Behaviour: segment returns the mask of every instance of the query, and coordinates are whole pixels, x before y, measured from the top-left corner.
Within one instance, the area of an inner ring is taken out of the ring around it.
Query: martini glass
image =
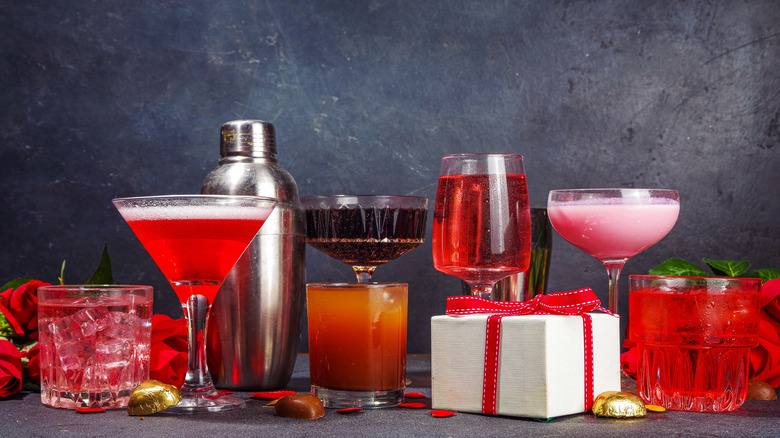
[[[677,221],[680,205],[678,192],[673,190],[657,189],[574,189],[550,191],[548,199],[548,213],[551,223],[557,232],[566,240],[603,263],[607,271],[609,279],[609,311],[618,314],[618,279],[625,262],[635,255],[658,242],[669,233]]]
[[[171,284],[181,303],[188,322],[189,341],[188,350],[188,370],[181,391],[182,401],[164,411],[170,413],[190,413],[227,411],[242,408],[245,400],[222,393],[214,387],[206,363],[205,331],[208,312],[221,284],[231,269],[265,221],[278,200],[252,196],[172,195],[113,199],[113,203]]]
[[[424,242],[428,199],[423,197],[368,195],[329,195],[327,196],[309,196],[301,198],[301,202],[306,211],[307,223],[307,243],[330,256],[352,266],[357,278],[358,283],[369,283],[377,266],[388,262],[416,248]]]
[[[493,293],[493,286],[499,279],[528,270],[531,250],[531,224],[528,192],[522,157],[514,154],[459,154],[443,156],[441,165],[435,205],[432,239],[434,265],[437,270],[464,280],[469,284],[472,295],[488,299],[498,299]]]

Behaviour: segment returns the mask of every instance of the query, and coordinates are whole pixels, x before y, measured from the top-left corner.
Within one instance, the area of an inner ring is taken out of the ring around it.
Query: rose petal
[[[274,400],[285,396],[297,394],[295,391],[290,391],[282,390],[280,391],[274,391],[256,392],[248,393],[249,397],[250,396],[261,398]]]
[[[418,409],[426,407],[424,403],[402,403],[398,405],[399,407],[410,408]]]
[[[104,412],[107,410],[104,408],[78,408],[77,407],[76,412],[84,414],[85,413],[93,413]]]
[[[418,392],[407,392],[405,395],[406,398],[425,398],[426,396],[425,394]]]
[[[353,414],[362,411],[362,408],[358,407],[348,407],[350,408],[345,408],[337,409],[335,412],[346,415],[347,414]]]
[[[445,417],[449,417],[455,414],[456,412],[457,411],[443,410],[431,410],[430,413],[433,417],[441,418]]]

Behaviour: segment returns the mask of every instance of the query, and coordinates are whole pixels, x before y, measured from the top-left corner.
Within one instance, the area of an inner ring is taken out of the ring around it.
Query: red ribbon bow
[[[586,312],[597,310],[612,313],[601,307],[598,299],[590,288],[537,296],[526,302],[510,302],[492,301],[473,296],[456,296],[448,297],[446,314],[451,315],[463,315],[489,313],[486,325],[485,360],[483,384],[482,413],[490,415],[497,415],[497,388],[501,319],[505,316],[517,316],[534,314],[577,315],[583,317],[583,329],[585,353],[584,358],[585,384],[584,398],[586,411],[591,409],[594,398],[593,375],[593,343],[591,317]]]

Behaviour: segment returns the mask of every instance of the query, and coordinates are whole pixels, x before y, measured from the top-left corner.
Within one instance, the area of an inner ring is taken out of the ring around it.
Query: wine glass
[[[472,295],[491,300],[493,285],[503,277],[528,270],[531,250],[531,222],[527,186],[522,157],[514,154],[459,154],[443,156],[442,160],[435,204],[432,240],[434,265],[437,270],[457,277],[469,283]]]
[[[573,189],[550,191],[548,199],[548,214],[553,227],[564,239],[602,262],[607,270],[609,281],[609,311],[618,314],[618,279],[625,262],[635,255],[653,245],[667,235],[677,221],[680,206],[678,191],[659,189]]]
[[[248,196],[190,195],[171,195],[114,199],[113,203],[172,286],[180,301],[187,317],[189,336],[188,355],[188,369],[181,392],[182,401],[164,411],[171,413],[217,412],[238,409],[244,406],[245,400],[222,393],[214,387],[206,365],[205,336],[206,320],[213,300],[229,271],[242,254],[274,208],[277,199]]]
[[[307,243],[330,256],[352,266],[359,283],[371,283],[372,275],[377,266],[394,259],[421,245],[424,241],[428,199],[423,197],[407,196],[361,195],[327,195],[302,197],[301,202],[306,211]]]

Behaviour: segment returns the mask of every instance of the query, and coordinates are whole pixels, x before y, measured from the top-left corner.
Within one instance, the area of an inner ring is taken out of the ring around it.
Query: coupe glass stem
[[[201,391],[213,388],[213,384],[207,369],[205,346],[205,333],[207,318],[210,306],[206,297],[202,295],[193,295],[188,299],[187,306],[188,334],[188,370],[181,392],[194,391]]]
[[[362,266],[354,265],[353,269],[356,275],[358,283],[370,283],[372,279],[372,275],[377,266]]]
[[[625,260],[608,260],[603,262],[608,274],[609,282],[609,310],[616,315],[618,314],[618,303],[619,291],[618,282],[621,271],[625,263]]]

